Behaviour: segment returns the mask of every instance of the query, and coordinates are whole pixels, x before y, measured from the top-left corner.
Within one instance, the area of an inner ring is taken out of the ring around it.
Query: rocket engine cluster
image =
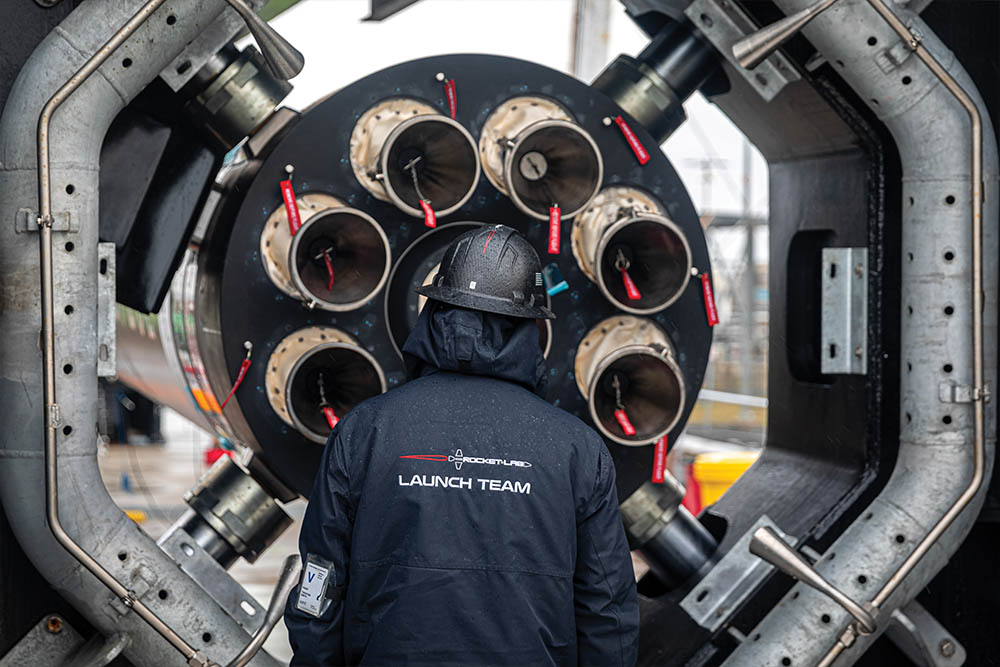
[[[10,433],[0,441],[0,566],[21,568],[0,593],[0,625],[27,626],[3,599],[19,599],[48,615],[1,659],[23,664],[70,624],[51,610],[73,608],[95,632],[85,649],[143,664],[215,665],[206,655],[236,655],[229,664],[274,665],[260,649],[298,572],[289,560],[266,613],[225,571],[239,558],[253,562],[291,522],[281,503],[308,496],[325,442],[340,418],[358,403],[407,381],[401,348],[426,301],[413,290],[434,280],[448,243],[475,226],[503,223],[521,231],[542,258],[544,287],[556,319],[542,323],[540,342],[548,364],[547,400],[595,426],[613,456],[626,534],[651,567],[640,581],[641,665],[897,664],[900,653],[943,666],[996,654],[996,632],[970,632],[976,619],[996,617],[1000,591],[954,596],[991,580],[1000,493],[992,482],[996,429],[998,207],[997,102],[995,35],[998,3],[848,0],[620,0],[651,41],[638,56],[619,56],[590,85],[530,62],[488,55],[438,55],[377,71],[299,112],[279,106],[303,57],[254,13],[263,0],[41,1],[11,14],[11,27],[30,16],[45,37],[23,50],[17,82],[0,72],[0,214],[13,223],[0,228],[2,396],[0,415]],[[683,102],[697,90],[709,97],[762,152],[770,168],[768,431],[758,462],[697,519],[680,504],[684,488],[664,470],[664,456],[685,426],[702,385],[717,317],[706,235],[690,197],[659,145],[685,120]],[[97,378],[114,376],[240,448],[239,461],[224,457],[185,495],[186,511],[156,543],[121,514],[102,485],[90,425],[96,423]],[[262,53],[231,43],[245,22]]]
[[[288,117],[261,146],[244,146],[219,178],[201,238],[187,252],[156,323],[142,328],[162,334],[162,355],[129,355],[118,371],[123,380],[148,387],[150,363],[178,368],[192,400],[175,407],[232,441],[250,446],[276,496],[307,495],[322,447],[336,420],[357,403],[406,381],[399,350],[424,303],[412,289],[432,280],[448,242],[474,224],[504,223],[522,231],[543,259],[550,304],[558,316],[543,336],[551,379],[548,399],[596,425],[615,454],[624,499],[652,475],[655,443],[679,434],[703,378],[712,333],[700,276],[711,277],[704,232],[676,174],[645,130],[599,92],[567,76],[536,65],[490,56],[445,56],[406,63],[372,75],[333,94],[304,113]],[[143,316],[123,311],[118,328],[124,350]]]

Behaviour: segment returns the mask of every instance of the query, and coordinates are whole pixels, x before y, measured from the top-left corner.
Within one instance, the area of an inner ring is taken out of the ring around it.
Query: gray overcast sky
[[[361,23],[369,11],[368,0],[306,0],[274,20],[274,26],[304,53],[307,63],[285,105],[298,109],[374,71],[409,60],[436,54],[470,52],[497,54],[530,60],[565,72],[570,70],[573,11],[573,0],[424,0],[382,23]],[[740,213],[743,193],[742,155],[744,135],[712,105],[697,94],[685,105],[689,119],[663,147],[684,181],[697,207],[703,212]],[[608,41],[609,60],[621,53],[636,55],[648,41],[616,1]],[[751,212],[765,216],[767,209],[767,172],[763,158],[753,149],[751,176]],[[706,175],[705,160],[712,164]]]

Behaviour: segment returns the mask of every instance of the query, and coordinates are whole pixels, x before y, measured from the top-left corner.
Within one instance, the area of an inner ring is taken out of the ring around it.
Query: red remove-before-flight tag
[[[420,204],[424,214],[425,227],[426,226],[430,228],[435,228],[437,225],[436,215],[430,205],[426,200],[420,200]]]
[[[332,408],[328,406],[322,406],[321,409],[331,430],[336,426],[339,421],[339,419]]]
[[[561,208],[557,205],[552,205],[549,211],[549,231],[548,254],[560,254],[561,221]]]
[[[457,109],[457,96],[456,87],[454,79],[450,79],[444,83],[444,89],[449,109],[449,114],[452,119],[456,119]]]
[[[301,226],[301,220],[294,191],[292,187],[291,179],[280,182],[280,186],[288,220],[290,232],[294,236]]]
[[[666,465],[666,457],[668,446],[668,436],[665,435],[655,443],[654,451],[652,475],[651,479],[652,483],[663,484],[664,480]]]
[[[710,327],[718,324],[719,320],[712,286],[708,274],[704,272],[701,276],[702,287],[704,299],[707,321]]]
[[[247,358],[242,361],[242,362],[236,379],[229,393],[220,406],[224,409],[228,402],[242,383],[245,377],[247,371],[251,364],[251,360]]]
[[[328,291],[332,291],[334,284],[334,278],[335,276],[332,261],[327,251],[323,251],[323,256],[328,274],[329,279],[327,289]]]
[[[640,165],[644,165],[650,160],[650,156],[633,131],[620,114],[614,119],[623,134],[626,140],[636,157]]]
[[[627,296],[629,300],[640,300],[642,297],[638,289],[627,270],[628,269],[622,268],[622,272],[623,282],[626,290]]]
[[[636,430],[630,421],[624,409],[616,409],[614,415],[626,436],[633,436],[636,434]]]

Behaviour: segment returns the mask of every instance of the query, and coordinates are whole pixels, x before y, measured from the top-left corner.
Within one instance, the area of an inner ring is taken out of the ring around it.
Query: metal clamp
[[[870,613],[819,574],[800,554],[793,549],[769,526],[763,526],[755,531],[749,546],[750,552],[773,565],[782,571],[823,593],[839,604],[858,621],[861,630],[865,633],[873,633],[877,627],[875,621]]]
[[[970,403],[981,400],[985,402],[989,402],[991,395],[990,387],[988,382],[982,389],[969,385],[964,385],[949,381],[939,383],[939,400],[944,403]]]
[[[685,9],[685,14],[705,37],[760,96],[766,101],[771,101],[787,85],[801,78],[790,60],[780,51],[773,52],[752,71],[741,66],[731,50],[735,44],[758,28],[747,14],[740,9],[735,2],[720,2],[720,0],[695,0]]]
[[[918,667],[960,667],[965,664],[967,653],[964,647],[921,605],[916,600],[912,600],[904,606],[893,611],[886,633],[896,646]]]
[[[713,633],[730,620],[773,571],[773,567],[765,560],[753,556],[749,550],[749,545],[756,530],[766,526],[779,530],[772,520],[766,515],[762,515],[753,526],[742,535],[722,558],[688,594],[679,604],[697,624]]]
[[[29,208],[20,208],[15,215],[15,233],[26,233],[37,232],[43,226],[42,219],[37,212]],[[51,214],[51,224],[47,226],[54,232],[68,232],[75,233],[79,232],[79,221],[67,211]]]

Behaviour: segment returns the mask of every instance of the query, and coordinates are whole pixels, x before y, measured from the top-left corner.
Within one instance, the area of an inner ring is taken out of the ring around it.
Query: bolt
[[[854,355],[859,358],[863,357],[863,348],[859,345],[854,348]]]
[[[603,117],[602,122],[605,126],[609,126],[612,124],[613,120],[609,117]]]
[[[864,272],[864,268],[862,264],[861,265],[860,263],[855,265],[855,269],[854,269],[856,277],[862,277]]]
[[[48,631],[53,634],[59,634],[62,630],[63,624],[62,619],[57,616],[50,616],[47,620],[46,627]]]
[[[939,650],[942,656],[946,658],[950,658],[954,656],[956,647],[952,641],[948,639],[945,639],[940,642],[939,646]]]
[[[445,77],[445,75],[443,72],[439,72],[435,75],[435,79],[440,82],[444,81]]]

